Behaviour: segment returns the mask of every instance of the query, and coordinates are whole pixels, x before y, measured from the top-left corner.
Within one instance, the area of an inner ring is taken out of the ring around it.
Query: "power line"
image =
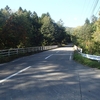
[[[89,13],[93,12],[90,10],[93,8],[95,1],[96,0],[94,0],[90,9]]]
[[[86,8],[87,12],[86,13],[87,17],[89,16],[87,15],[89,10],[88,9],[88,5],[92,4],[91,3],[90,4],[91,0],[88,0],[87,4],[88,4]],[[94,0],[94,1],[95,1],[96,0]]]
[[[88,18],[90,17],[90,20],[95,11],[96,12],[96,15],[100,9],[100,7],[98,8],[98,10],[96,9],[99,1],[99,0],[91,0],[91,1],[90,0],[88,1],[88,0],[84,0],[84,2],[82,6],[82,12],[81,12],[81,20],[82,18],[87,17]],[[96,11],[97,11],[97,12]]]
[[[98,12],[99,12],[100,8],[100,3],[99,1],[99,5],[97,10],[95,14],[96,16]]]
[[[96,13],[94,14],[97,15],[98,11],[99,13],[100,7],[100,5]]]
[[[91,15],[91,12],[94,11],[91,9],[94,8],[95,5],[94,4],[96,4],[96,1],[95,0],[91,0],[91,1],[90,0],[88,0],[87,3],[86,0],[85,0],[84,5],[83,7],[81,20],[84,14],[84,17],[86,16],[87,18]],[[92,3],[91,1],[93,1]],[[91,10],[92,10],[92,11]]]
[[[94,12],[99,0],[96,0],[95,4],[92,11],[91,16],[95,13]]]

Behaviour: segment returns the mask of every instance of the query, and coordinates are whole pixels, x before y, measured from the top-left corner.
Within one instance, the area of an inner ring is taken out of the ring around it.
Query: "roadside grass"
[[[97,68],[100,69],[100,62],[93,60],[91,60],[87,58],[81,56],[81,54],[80,54],[76,51],[74,51],[73,57],[73,61],[74,60],[82,64],[93,68]]]

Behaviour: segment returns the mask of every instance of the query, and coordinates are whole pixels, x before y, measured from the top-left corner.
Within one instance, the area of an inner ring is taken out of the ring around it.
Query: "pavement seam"
[[[81,83],[79,73],[78,71],[78,75],[79,83],[80,93],[81,99],[79,100],[82,100],[82,94]]]

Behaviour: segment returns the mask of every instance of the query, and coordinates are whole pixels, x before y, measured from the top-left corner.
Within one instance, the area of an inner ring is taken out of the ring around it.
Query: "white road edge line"
[[[0,79],[0,83],[2,83],[15,76],[23,72],[33,66],[28,66],[30,67],[27,67],[11,75],[1,80]]]
[[[53,54],[50,55],[45,58],[46,59],[47,59],[53,55]]]

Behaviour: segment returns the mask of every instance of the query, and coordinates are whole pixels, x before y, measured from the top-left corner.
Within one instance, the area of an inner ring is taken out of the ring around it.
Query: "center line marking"
[[[71,61],[72,58],[70,54],[69,60]]]
[[[50,55],[45,58],[46,59],[47,59],[53,55],[53,54]]]
[[[2,83],[15,76],[23,72],[33,66],[28,66],[30,67],[27,67],[11,75],[1,80],[0,79],[0,83]]]

